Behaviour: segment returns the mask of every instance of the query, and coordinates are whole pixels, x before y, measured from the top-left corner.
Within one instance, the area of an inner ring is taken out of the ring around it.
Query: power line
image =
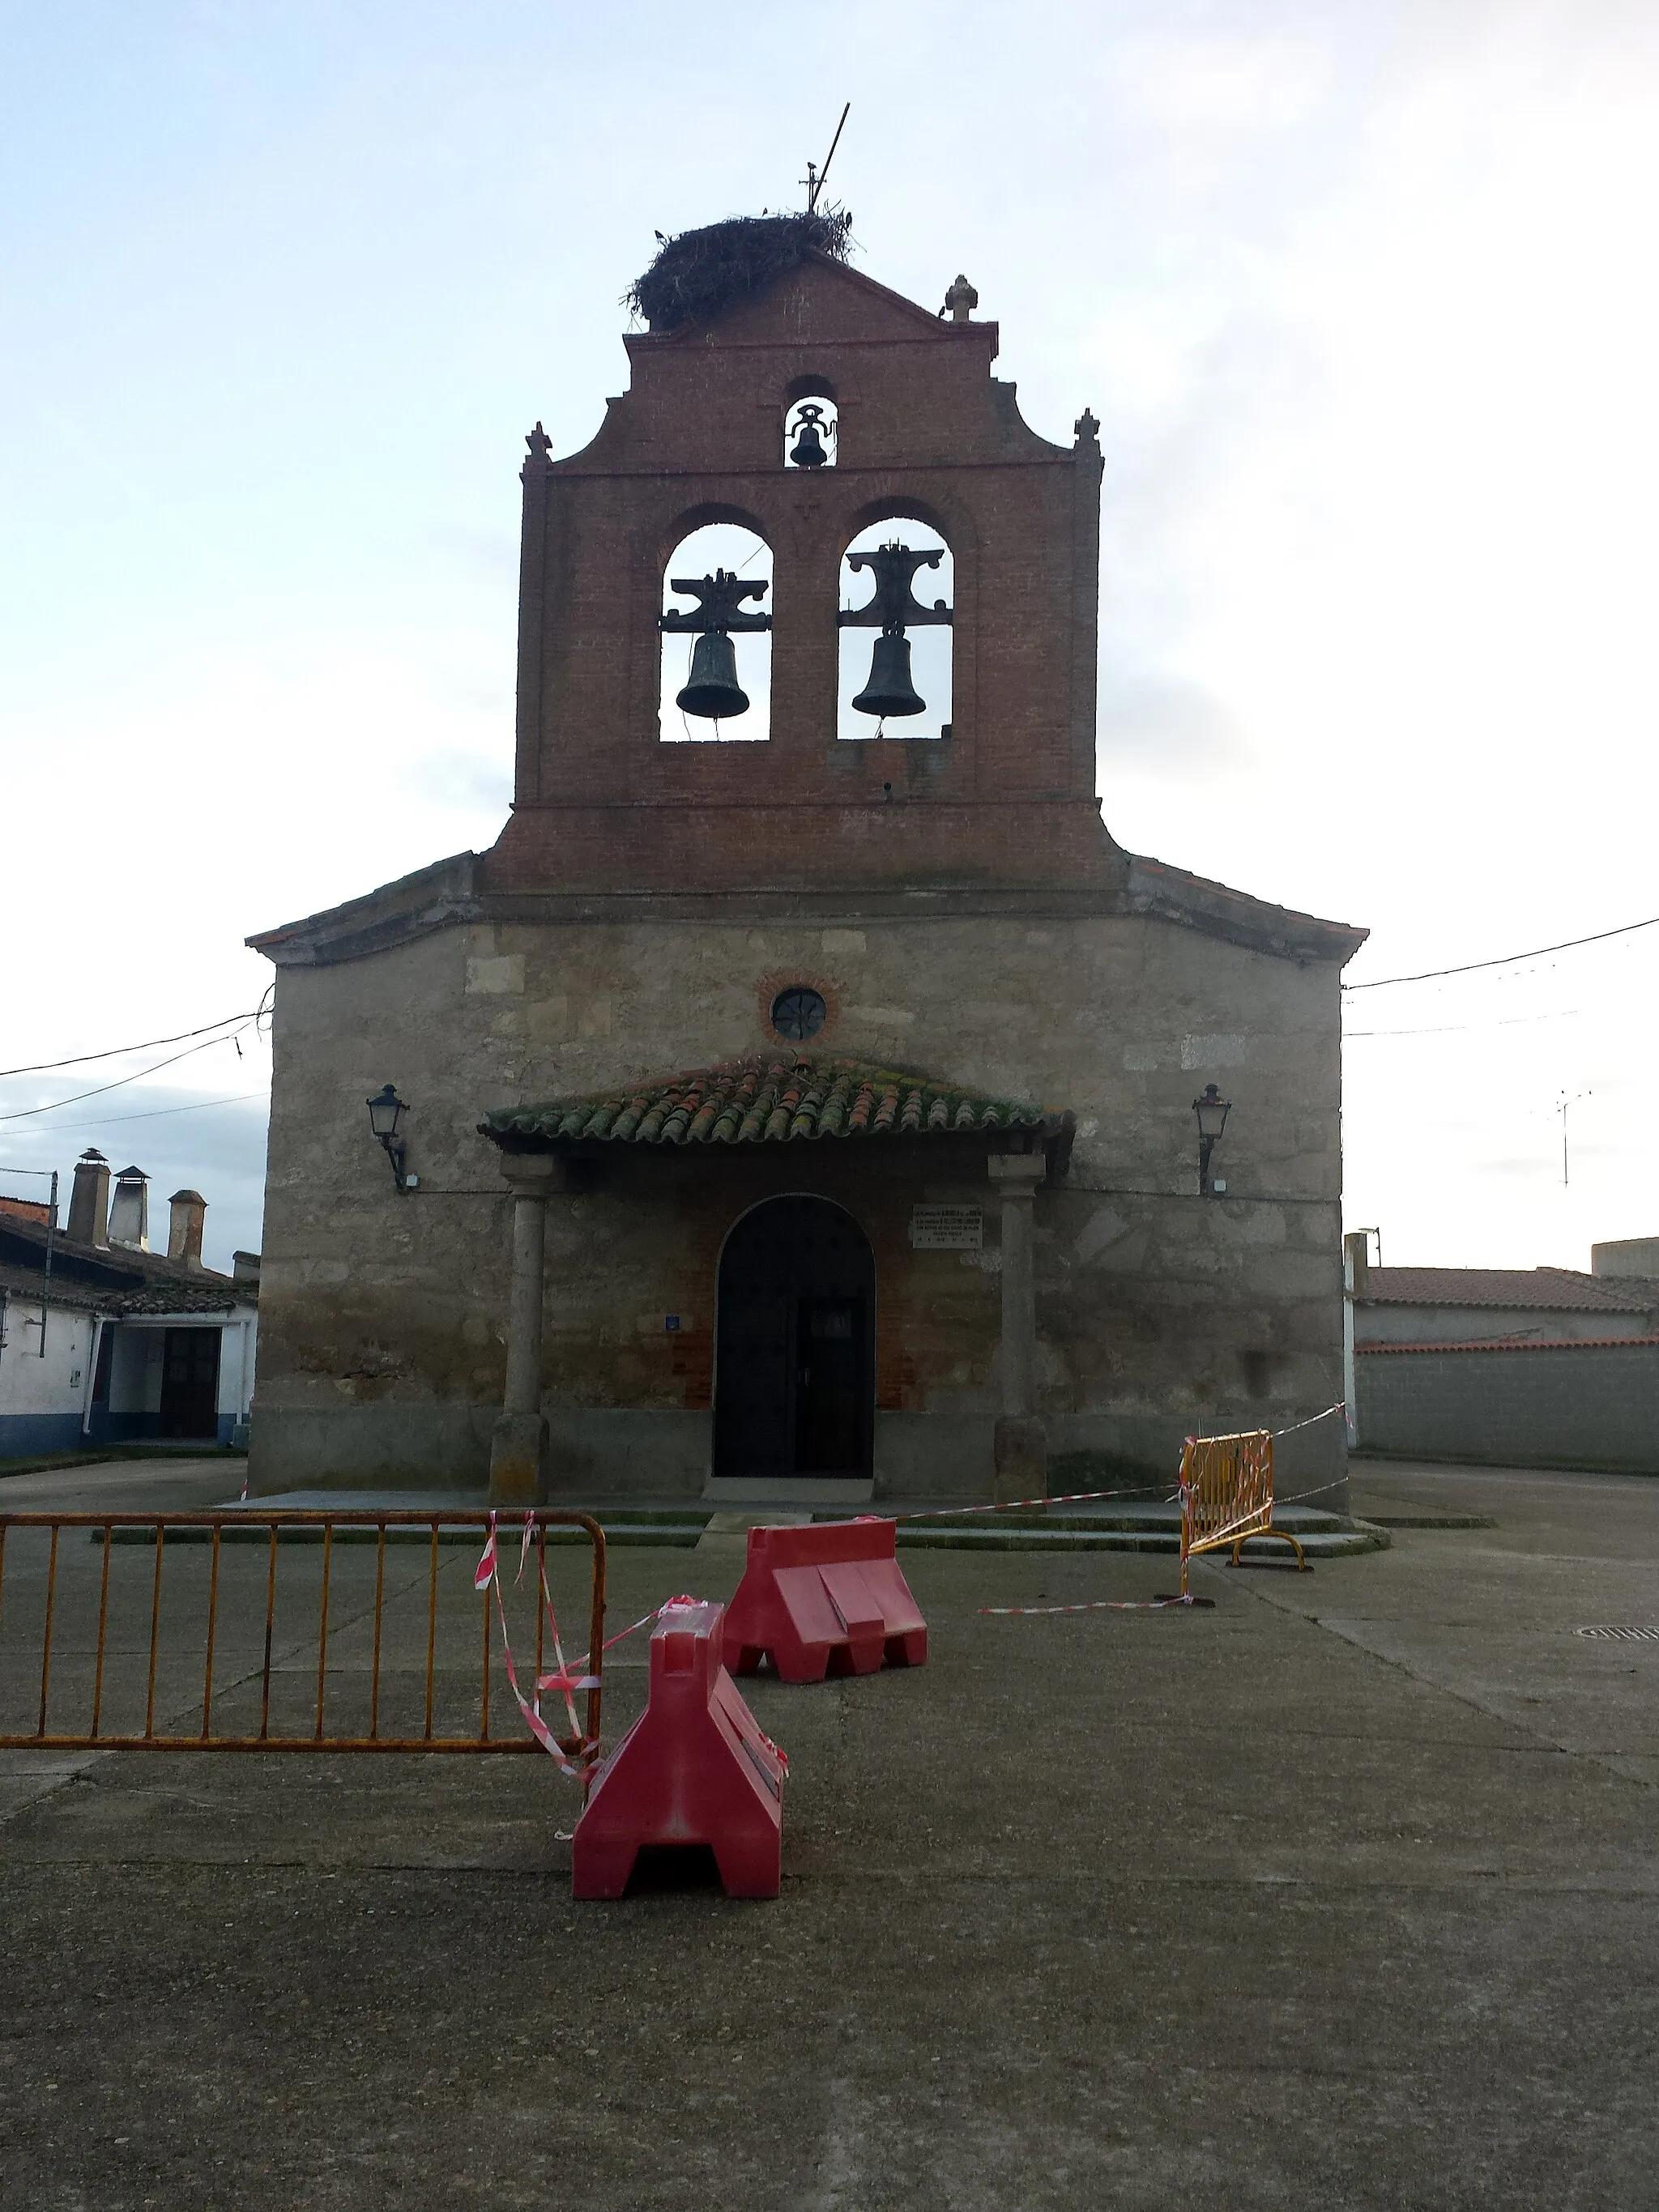
[[[42,1063],[0,1072],[0,1079],[32,1073],[45,1072],[173,1043],[207,1035],[210,1031],[223,1029],[234,1022],[244,1022],[256,1018],[253,1010],[245,1010],[238,1014],[174,1036],[144,1041],[128,1047],[110,1048],[47,1063]]]
[[[232,1041],[242,1032],[235,1030],[225,1036],[210,1037],[203,1043],[187,1047],[185,1051],[104,1085],[29,1109],[21,1109],[0,1115],[0,1121],[8,1121],[52,1112],[62,1107],[123,1087],[219,1042]],[[251,1026],[253,1018],[251,1015],[242,1027]]]
[[[1575,1018],[1583,1009],[1569,1009],[1535,1015],[1489,1021],[1374,1031],[1344,1030],[1344,1042],[1358,1039],[1487,1031],[1499,1027],[1527,1025],[1559,1019]]]
[[[199,1110],[267,1097],[264,1091],[244,1094],[234,1094],[228,1097],[202,1101],[165,1109],[154,1109],[137,1115],[99,1118],[74,1124],[43,1124],[46,1131],[74,1131],[116,1126],[139,1120]],[[0,1176],[14,1171],[0,1166]]]
[[[1528,951],[1422,973],[1342,985],[1342,990],[1352,992],[1428,980],[1510,964],[1659,926],[1659,915],[1631,924]]]

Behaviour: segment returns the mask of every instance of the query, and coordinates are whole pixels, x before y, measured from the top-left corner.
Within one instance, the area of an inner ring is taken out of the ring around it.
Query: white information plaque
[[[909,1234],[913,1249],[964,1251],[981,1249],[983,1246],[983,1208],[972,1205],[918,1205],[912,1210]]]

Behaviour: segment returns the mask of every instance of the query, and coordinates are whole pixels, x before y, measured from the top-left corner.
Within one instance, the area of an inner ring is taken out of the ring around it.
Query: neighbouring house
[[[49,1206],[0,1206],[0,1460],[76,1450],[101,1444],[168,1440],[227,1444],[245,1439],[256,1352],[258,1255],[238,1254],[231,1277],[207,1268],[200,1260],[206,1202],[192,1189],[173,1194],[167,1255],[148,1249],[148,1181],[137,1166],[122,1170],[112,1199],[110,1170],[100,1153],[89,1152],[76,1164],[67,1228],[60,1231]]]
[[[638,288],[649,328],[625,337],[632,380],[586,449],[559,459],[538,423],[523,464],[515,797],[499,842],[250,940],[276,968],[261,1360],[252,1424],[251,1487],[484,1483],[495,1498],[806,1494],[977,1500],[1042,1489],[1052,1454],[1165,1482],[1190,1431],[1297,1425],[1297,1478],[1341,1480],[1341,1376],[1340,973],[1364,935],[1127,852],[1103,826],[1096,786],[1100,444],[1086,409],[1061,443],[1026,424],[965,280],[939,315],[868,278],[782,218],[682,236]],[[372,1093],[393,1170],[369,1134]]]
[[[1353,1440],[1362,1452],[1504,1465],[1577,1467],[1627,1472],[1659,1472],[1659,1280],[1596,1270],[1370,1267],[1362,1232],[1346,1240],[1352,1331]]]
[[[1623,1279],[1638,1278],[1659,1283],[1659,1237],[1602,1242],[1591,1247],[1591,1272],[1595,1276]]]

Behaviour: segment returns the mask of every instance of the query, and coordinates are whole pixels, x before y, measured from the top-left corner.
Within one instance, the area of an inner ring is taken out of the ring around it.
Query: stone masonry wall
[[[1166,1471],[1185,1431],[1295,1420],[1340,1395],[1337,969],[1245,950],[1162,920],[1125,916],[840,921],[823,910],[801,921],[454,925],[368,957],[280,970],[252,1474],[256,1491],[316,1481],[482,1480],[503,1377],[509,1214],[493,1150],[475,1131],[486,1107],[587,1091],[777,1047],[765,1011],[784,981],[811,982],[831,1012],[812,1048],[892,1063],[1079,1114],[1070,1176],[1036,1199],[1040,1401],[1053,1444]],[[981,1152],[946,1143],[830,1140],[758,1152],[617,1147],[588,1189],[553,1200],[549,1219],[544,1403],[568,1480],[659,1495],[700,1489],[708,1468],[715,1269],[721,1240],[745,1208],[775,1190],[811,1190],[846,1204],[869,1234],[878,1261],[878,1489],[968,1496],[988,1486],[999,1322],[998,1212]],[[981,1201],[988,1248],[981,1254],[912,1252],[907,1226],[915,1203]],[[422,1188],[401,1199],[368,1128],[364,1099],[389,1079],[409,1101],[409,1164]],[[1215,1079],[1234,1103],[1215,1165],[1230,1194],[1198,1198],[1193,1097]]]

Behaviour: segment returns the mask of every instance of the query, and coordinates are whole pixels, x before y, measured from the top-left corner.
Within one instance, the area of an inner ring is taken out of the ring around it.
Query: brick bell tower
[[[515,790],[512,818],[483,865],[481,889],[510,905],[574,895],[647,901],[737,892],[1110,891],[1124,883],[1127,861],[1103,828],[1095,789],[1097,538],[1102,460],[1093,417],[1085,412],[1070,448],[1044,441],[1020,418],[1013,386],[994,378],[998,325],[970,319],[965,281],[953,286],[945,320],[817,251],[714,314],[625,339],[633,379],[586,450],[556,460],[538,423],[524,466]],[[851,743],[836,731],[843,553],[869,526],[909,520],[939,534],[953,563],[950,726],[935,742],[908,741],[890,724],[881,742]],[[661,623],[665,566],[688,533],[709,522],[742,525],[770,550],[771,723],[765,743],[669,744],[659,728]],[[788,465],[786,422],[805,394],[828,404],[837,428],[833,466]]]

